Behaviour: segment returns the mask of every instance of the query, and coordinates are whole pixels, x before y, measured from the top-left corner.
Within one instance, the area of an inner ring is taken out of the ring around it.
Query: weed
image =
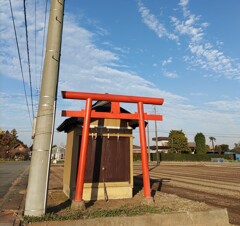
[[[107,209],[87,210],[83,211],[77,210],[72,210],[68,209],[68,210],[61,212],[61,214],[53,213],[49,213],[40,217],[36,217],[24,216],[23,224],[24,223],[36,222],[51,221],[59,221],[70,220],[85,219],[100,218],[107,217],[128,216],[134,216],[148,214],[153,214],[167,212],[171,211],[171,209],[167,207],[161,207],[144,205],[140,205],[138,206],[133,206],[131,207],[123,206],[119,208],[111,209]]]

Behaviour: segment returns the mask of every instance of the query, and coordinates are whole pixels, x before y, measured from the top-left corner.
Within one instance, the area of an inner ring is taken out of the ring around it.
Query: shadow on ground
[[[57,205],[53,206],[47,208],[47,213],[56,213],[61,211],[62,210],[67,208],[71,206],[71,200],[69,199]]]
[[[151,195],[154,199],[154,197],[157,191],[161,191],[161,190],[163,183],[172,181],[171,180],[171,178],[167,178],[155,179],[150,178]],[[143,181],[142,174],[135,176],[134,177],[134,183],[133,196],[134,196],[143,189]]]
[[[56,191],[53,191],[55,192],[54,199],[50,193],[49,196],[49,206],[47,209],[47,213],[56,213],[60,212],[65,209],[71,207],[72,200],[67,198],[63,193],[62,191],[57,191],[60,194],[56,195]],[[161,191],[161,190],[163,183],[168,182],[172,179],[168,178],[150,179],[151,195],[154,199],[155,194],[159,191]],[[134,180],[133,197],[137,195],[143,188],[143,181],[142,174],[136,176],[134,176]],[[88,208],[94,205],[96,201],[94,200],[93,200],[86,202],[86,208]],[[57,202],[53,200],[58,200],[58,204]],[[60,200],[60,204],[59,202]]]

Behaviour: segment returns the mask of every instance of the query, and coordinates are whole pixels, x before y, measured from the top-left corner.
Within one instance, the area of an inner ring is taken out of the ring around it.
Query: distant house
[[[140,153],[141,151],[141,147],[138,145],[133,144],[133,153]]]
[[[20,144],[18,144],[13,147],[9,149],[8,153],[10,158],[19,159],[27,159],[29,155],[29,149],[28,147],[24,145],[19,143]]]
[[[196,143],[194,142],[188,142],[188,146],[191,150],[191,154],[192,152],[194,154],[196,150]]]
[[[169,148],[168,145],[168,137],[158,137],[158,151],[160,152],[167,153]],[[140,153],[141,151],[141,147],[137,145],[133,145],[133,153]],[[151,145],[149,148],[150,153],[155,153],[156,151],[156,145]],[[152,138],[153,141],[156,141],[156,138]],[[148,150],[148,145],[147,148]]]
[[[158,151],[164,153],[168,153],[168,152],[171,147],[171,141],[169,146],[169,137],[157,137]],[[196,145],[195,142],[188,142],[188,146],[191,150],[192,153],[194,153],[196,149]],[[156,145],[152,145],[154,146],[150,146],[151,150],[155,150],[157,149]],[[152,141],[156,142],[156,138],[154,138],[156,137],[152,138]]]
[[[152,151],[153,150],[156,150],[158,147],[158,151],[164,153],[168,153],[169,147],[168,145],[169,139],[168,137],[157,137],[157,144],[158,144],[156,148],[156,145],[151,146]],[[155,137],[151,139],[154,140],[152,141],[156,142],[156,138]]]
[[[65,156],[65,147],[59,146],[55,145],[57,146],[53,146],[51,155],[51,159],[54,160],[58,160],[56,161],[63,160],[64,160]]]

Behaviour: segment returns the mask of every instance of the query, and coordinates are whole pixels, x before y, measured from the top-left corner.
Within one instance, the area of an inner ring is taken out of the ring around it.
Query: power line
[[[35,0],[35,8],[34,12],[35,18],[35,30],[34,34],[35,38],[35,44],[34,42],[35,46],[34,44],[35,52],[35,76],[36,78],[37,70],[37,53],[36,48],[37,50],[36,46],[37,38],[37,28],[36,24],[37,20],[37,9],[36,11],[37,7],[37,0]],[[36,89],[38,88],[37,86],[37,82],[36,85]]]
[[[28,62],[29,75],[30,89],[31,99],[32,113],[33,119],[34,117],[33,101],[32,88],[32,81],[30,60],[29,51],[28,33],[27,19],[26,14],[26,2],[27,1],[23,0],[24,12],[25,29],[26,37],[27,54]]]
[[[13,13],[12,7],[11,0],[9,0],[10,10],[11,10],[11,14],[13,25],[15,35],[15,39],[17,47],[18,55],[20,66],[22,78],[24,90],[25,97],[28,113],[30,121],[31,126],[32,125],[32,121],[30,115],[29,106],[27,98],[26,88],[25,86],[25,82],[24,78],[22,65],[20,52],[19,48],[17,35],[16,30],[14,18]]]
[[[228,138],[239,138],[240,140],[240,135],[238,134],[230,134],[224,133],[226,134],[210,133],[202,133],[206,136],[204,137],[211,136],[219,137]],[[157,131],[162,134],[169,134],[169,131],[158,129]],[[195,135],[199,132],[192,132],[186,133],[184,132],[185,135]],[[155,132],[155,130],[154,129],[150,129],[149,132]],[[136,133],[139,133],[139,131],[137,130],[133,131]]]

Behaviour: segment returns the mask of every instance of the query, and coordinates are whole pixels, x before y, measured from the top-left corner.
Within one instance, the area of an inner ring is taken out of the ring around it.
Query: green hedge
[[[216,154],[188,154],[170,153],[159,153],[160,159],[160,161],[211,161],[212,158],[223,158],[227,160],[235,160],[234,155],[235,154],[222,154],[224,155]],[[141,156],[140,153],[138,153],[133,155],[133,161],[139,161],[141,160]],[[151,156],[151,161],[156,161],[156,153],[152,153]]]
[[[133,153],[133,161],[141,161],[141,154],[139,153]]]

